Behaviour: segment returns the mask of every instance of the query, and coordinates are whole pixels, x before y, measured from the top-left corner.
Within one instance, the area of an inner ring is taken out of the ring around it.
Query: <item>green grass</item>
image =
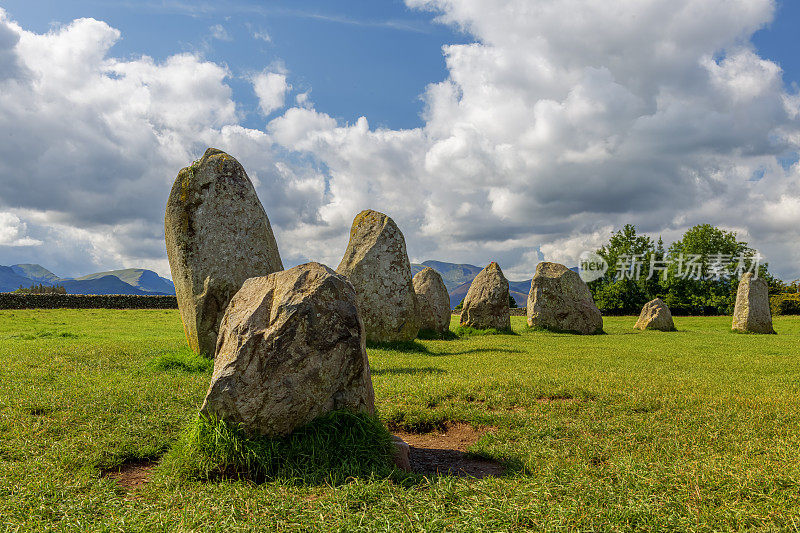
[[[210,370],[191,365],[177,311],[36,310],[0,312],[0,525],[10,531],[173,530],[390,531],[647,530],[700,531],[749,529],[797,530],[800,519],[800,318],[776,317],[776,335],[737,335],[730,331],[730,317],[674,317],[678,332],[634,331],[635,316],[605,318],[605,335],[585,336],[528,330],[522,317],[511,317],[515,335],[469,335],[449,340],[417,340],[412,348],[392,345],[368,348],[380,420],[393,428],[421,431],[442,428],[454,420],[492,428],[469,451],[505,463],[508,475],[477,481],[444,477],[402,482],[393,476],[359,474],[344,481],[297,474],[297,468],[263,483],[229,476],[202,482],[170,468],[166,457],[153,481],[132,496],[101,472],[133,460],[157,460],[187,444],[210,378]]]
[[[198,415],[168,454],[163,458],[159,474],[168,481],[231,479],[242,479],[259,482],[274,480],[311,484],[319,483],[340,484],[351,478],[387,477],[391,474],[394,446],[385,425],[374,416],[341,411],[325,415],[281,438],[247,437],[235,426]]]

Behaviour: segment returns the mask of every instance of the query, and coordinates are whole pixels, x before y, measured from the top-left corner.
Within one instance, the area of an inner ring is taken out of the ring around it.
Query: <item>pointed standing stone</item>
[[[540,262],[533,277],[527,303],[527,322],[530,327],[540,327],[549,330],[582,334],[601,334],[603,323],[601,314],[594,302],[589,288],[577,273],[558,263]]]
[[[412,283],[411,268],[403,235],[393,220],[385,214],[366,209],[356,216],[351,227],[350,238],[345,254],[337,269],[337,273],[346,276],[354,286],[368,342],[406,341],[416,339],[420,326],[418,304]]]
[[[237,160],[220,150],[209,148],[200,160],[179,172],[168,199],[165,216],[165,236],[167,252],[183,324],[189,346],[194,351],[210,357],[215,353],[219,325],[229,301],[248,278],[266,275],[283,269],[277,246],[270,223],[251,182]]]
[[[460,321],[461,326],[483,329],[511,330],[509,303],[509,284],[496,261],[492,262],[479,273],[472,282],[463,303]]]
[[[636,329],[644,330],[647,329],[663,331],[676,331],[671,313],[667,305],[659,297],[644,305],[639,317],[634,327]]]
[[[443,334],[448,332],[451,317],[450,300],[446,287],[440,274],[430,267],[426,267],[415,275],[412,280],[414,289],[418,300],[421,320],[421,329]]]
[[[749,272],[742,275],[738,287],[733,319],[732,328],[735,331],[768,334],[774,334],[775,332],[772,326],[771,314],[767,282],[762,278],[756,278]]]

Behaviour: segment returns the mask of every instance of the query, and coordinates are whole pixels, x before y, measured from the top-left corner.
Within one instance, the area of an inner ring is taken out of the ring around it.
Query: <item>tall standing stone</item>
[[[461,326],[483,329],[511,330],[509,303],[509,284],[496,261],[491,263],[474,278],[464,299],[460,320]]]
[[[634,327],[636,329],[644,330],[649,329],[663,331],[676,331],[671,313],[667,305],[659,297],[644,305],[639,317]]]
[[[451,315],[449,294],[441,276],[436,270],[426,267],[415,275],[412,280],[414,290],[418,299],[421,321],[420,326],[422,330],[428,330],[440,334],[448,333]]]
[[[402,341],[414,340],[420,328],[420,322],[417,299],[413,288],[410,264],[403,235],[393,220],[385,214],[366,209],[356,216],[351,227],[350,238],[345,254],[337,269],[338,273],[347,277],[355,288],[359,308],[364,323],[367,340],[371,342]]]
[[[167,252],[185,333],[191,350],[211,357],[215,351],[219,325],[229,301],[248,278],[266,275],[283,269],[277,246],[269,220],[245,171],[236,159],[217,149],[209,148],[199,161],[179,172],[168,198],[165,217],[165,235]]]
[[[774,334],[775,332],[772,326],[771,314],[767,282],[762,278],[755,277],[749,272],[742,275],[738,287],[733,319],[732,328],[735,331],[768,334]]]
[[[577,273],[558,263],[540,262],[533,277],[527,303],[527,321],[529,326],[564,332],[583,334],[601,334],[603,323],[601,314],[594,302],[589,288]]]
[[[212,379],[201,412],[240,426],[250,435],[280,436],[286,434],[333,410],[343,409],[374,414],[374,394],[366,352],[363,324],[360,318],[353,286],[343,277],[321,264],[309,263],[265,276],[248,279],[231,300],[222,320]]]

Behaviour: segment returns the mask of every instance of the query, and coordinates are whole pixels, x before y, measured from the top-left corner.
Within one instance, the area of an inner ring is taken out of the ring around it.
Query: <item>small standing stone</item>
[[[641,330],[650,329],[664,331],[676,331],[671,313],[667,305],[659,297],[644,305],[639,317],[634,327]]]
[[[349,281],[319,263],[309,263],[266,276],[248,279],[231,300],[222,322],[212,378],[201,412],[241,426],[248,435],[280,436],[286,434],[333,410],[346,409],[374,414],[374,394],[366,351],[363,325],[357,308],[355,291]]]
[[[211,357],[215,352],[220,321],[230,300],[248,278],[266,275],[283,269],[281,260],[269,220],[245,171],[236,159],[217,149],[209,148],[200,160],[179,172],[168,199],[165,216],[165,233],[166,247],[181,317],[189,346],[193,351]]]
[[[451,315],[449,295],[441,275],[431,267],[426,267],[415,275],[412,280],[414,289],[418,300],[421,320],[420,326],[422,330],[428,330],[440,334],[448,333]]]
[[[775,334],[772,323],[768,289],[768,283],[762,278],[754,277],[753,273],[742,274],[738,287],[733,319],[732,328],[735,331],[765,334]]]
[[[337,269],[338,273],[347,277],[354,286],[368,342],[406,341],[415,339],[421,327],[417,299],[413,287],[410,264],[403,235],[393,220],[385,214],[368,209],[358,214],[353,221],[348,246],[342,260]]]
[[[558,263],[540,262],[533,277],[527,303],[527,322],[530,327],[539,327],[550,330],[583,334],[602,334],[603,323],[601,314],[594,302],[589,288],[577,273]]]
[[[463,303],[460,321],[462,326],[480,329],[494,329],[507,331],[511,329],[509,306],[509,284],[496,261],[491,263],[478,273],[472,282]]]

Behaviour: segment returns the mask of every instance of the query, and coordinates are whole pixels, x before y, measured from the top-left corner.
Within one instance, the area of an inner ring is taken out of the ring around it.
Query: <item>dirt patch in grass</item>
[[[467,423],[455,423],[447,426],[444,431],[436,431],[424,433],[393,432],[410,445],[410,462],[412,470],[417,473],[427,475],[447,475],[480,479],[492,476],[501,476],[504,472],[504,468],[498,463],[491,460],[470,455],[465,451],[482,436],[493,428],[487,427],[477,429]]]
[[[111,469],[104,470],[102,475],[116,481],[118,485],[127,491],[132,492],[142,488],[145,484],[149,482],[153,470],[157,463],[151,460],[136,460],[127,462],[119,466]]]

